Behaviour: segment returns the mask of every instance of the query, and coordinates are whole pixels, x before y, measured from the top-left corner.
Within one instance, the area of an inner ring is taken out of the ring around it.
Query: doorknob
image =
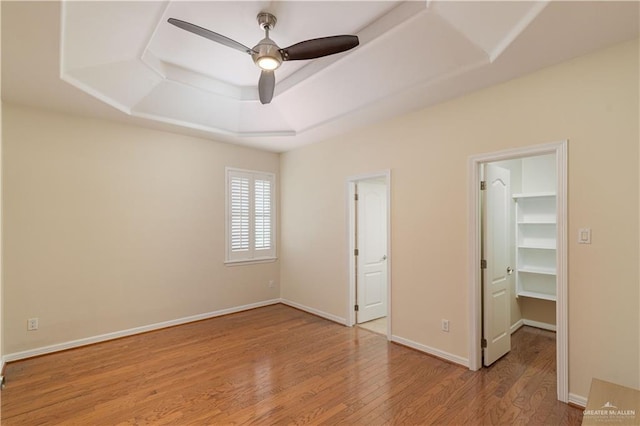
[[[387,256],[385,255],[383,255],[381,259],[381,261],[383,261],[387,259]]]
[[[513,269],[509,266],[507,268],[507,274],[510,275],[513,273]]]

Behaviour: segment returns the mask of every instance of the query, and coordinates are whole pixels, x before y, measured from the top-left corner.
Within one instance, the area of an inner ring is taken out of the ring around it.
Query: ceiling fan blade
[[[188,22],[173,18],[168,18],[169,23],[187,31],[224,45],[249,54],[254,53],[252,49],[238,42],[227,37],[209,30]]]
[[[275,75],[273,71],[266,70],[262,70],[258,85],[259,97],[261,104],[269,104],[273,97],[275,86]]]
[[[359,40],[357,36],[353,35],[339,35],[308,40],[300,42],[286,48],[279,49],[284,61],[293,60],[304,60],[317,58],[334,54],[349,50],[359,45]]]

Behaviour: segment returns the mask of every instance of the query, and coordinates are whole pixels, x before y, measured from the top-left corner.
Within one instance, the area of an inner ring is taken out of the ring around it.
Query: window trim
[[[229,167],[225,167],[225,255],[224,264],[228,266],[232,266],[275,262],[277,259],[277,245],[276,241],[277,231],[276,227],[277,223],[277,195],[276,174],[270,172]],[[270,194],[271,208],[270,226],[271,224],[271,248],[267,250],[269,254],[256,256],[256,252],[255,247],[251,247],[246,257],[238,256],[232,256],[231,245],[231,180],[234,175],[243,174],[250,176],[250,188],[249,192],[250,208],[249,228],[250,232],[250,245],[255,246],[255,208],[254,204],[255,192],[255,180],[260,178],[271,181],[272,188]]]

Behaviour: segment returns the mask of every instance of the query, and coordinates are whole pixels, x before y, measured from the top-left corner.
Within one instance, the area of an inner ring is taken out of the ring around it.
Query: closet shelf
[[[530,291],[519,291],[516,295],[520,296],[539,299],[554,301],[556,301],[556,295]]]
[[[525,297],[549,300],[556,300],[556,288],[557,284],[556,269],[556,242],[557,238],[556,215],[556,200],[554,192],[529,193],[514,194],[516,213],[515,239],[516,243],[516,295]]]
[[[552,275],[556,275],[556,271],[555,268],[532,267],[529,266],[523,266],[518,269],[518,272],[530,273],[533,274]]]
[[[532,198],[552,197],[556,196],[555,192],[541,192],[537,193],[517,193],[512,195],[512,199]]]
[[[516,223],[519,225],[556,225],[556,223],[555,218],[551,219],[539,219],[527,220],[529,219],[520,220]]]
[[[518,245],[518,248],[525,249],[530,249],[551,250],[555,250],[556,248],[555,241],[546,244],[538,243],[530,243],[522,244]]]

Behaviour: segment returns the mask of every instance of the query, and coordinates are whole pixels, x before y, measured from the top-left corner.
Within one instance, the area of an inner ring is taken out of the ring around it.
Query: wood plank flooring
[[[483,424],[580,425],[582,418],[581,410],[556,401],[555,376],[555,337],[553,333],[526,327],[513,334],[512,351],[492,367],[476,372],[386,341],[385,337],[356,327],[347,328],[283,305],[276,305],[7,364],[6,369],[7,384],[2,393],[1,425],[132,425],[279,424],[421,424]]]

